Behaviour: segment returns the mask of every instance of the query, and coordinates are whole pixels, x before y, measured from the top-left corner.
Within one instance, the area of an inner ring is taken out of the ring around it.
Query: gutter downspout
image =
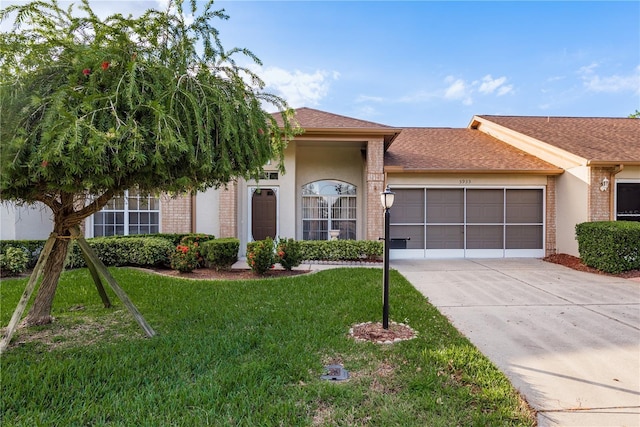
[[[192,192],[191,195],[190,223],[191,233],[196,233],[196,193]]]

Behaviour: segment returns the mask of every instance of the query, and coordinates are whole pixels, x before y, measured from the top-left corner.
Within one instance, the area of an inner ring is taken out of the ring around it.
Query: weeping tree
[[[115,14],[101,20],[85,0],[76,7],[63,8],[55,1],[48,0],[7,7],[0,12],[0,21],[13,20],[11,30],[0,34],[0,116],[1,160],[0,197],[3,202],[26,204],[40,202],[51,209],[56,239],[51,254],[44,265],[42,282],[25,320],[27,325],[51,323],[51,307],[70,241],[68,237],[87,217],[100,210],[115,195],[134,187],[145,193],[187,193],[223,185],[237,177],[257,178],[269,159],[282,165],[284,146],[295,133],[291,112],[281,98],[263,91],[264,85],[256,75],[236,62],[237,56],[250,63],[260,61],[247,49],[224,50],[212,21],[229,18],[222,10],[215,10],[212,0],[199,10],[194,0],[188,4],[175,0],[165,11],[149,10],[138,18]],[[279,125],[263,108],[268,104],[283,113],[284,125]]]

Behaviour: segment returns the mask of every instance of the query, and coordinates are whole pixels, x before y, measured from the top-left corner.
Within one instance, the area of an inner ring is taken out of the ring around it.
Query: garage
[[[544,187],[428,187],[412,188],[394,187],[395,201],[390,216],[391,257],[396,259],[405,258],[490,258],[513,257],[544,257],[545,224]]]

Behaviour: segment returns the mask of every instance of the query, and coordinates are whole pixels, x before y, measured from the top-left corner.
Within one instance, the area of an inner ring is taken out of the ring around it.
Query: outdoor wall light
[[[605,178],[603,178],[601,182],[600,191],[607,191],[609,187],[609,179]]]

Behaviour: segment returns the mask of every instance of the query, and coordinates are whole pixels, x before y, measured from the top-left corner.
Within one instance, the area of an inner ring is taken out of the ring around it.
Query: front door
[[[273,189],[265,188],[254,190],[251,199],[251,233],[254,241],[263,240],[267,237],[276,238],[277,228],[277,205],[276,194]]]

